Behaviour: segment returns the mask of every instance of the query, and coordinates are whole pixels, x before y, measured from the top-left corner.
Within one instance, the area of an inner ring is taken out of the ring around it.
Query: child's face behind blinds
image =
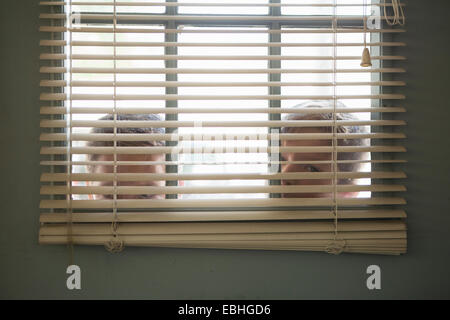
[[[123,162],[160,162],[165,161],[165,156],[162,154],[148,154],[144,155],[136,154],[118,154],[116,160],[122,162],[117,167],[117,173],[144,174],[161,174],[165,173],[165,164],[123,164]],[[137,181],[117,181],[117,187],[123,187],[127,186],[132,187],[160,187],[165,185],[165,181],[149,180],[143,176],[141,180]],[[157,194],[146,192],[135,194],[121,194],[117,195],[117,199],[163,199],[165,198],[164,194]],[[94,166],[93,165],[92,173],[114,173],[114,165],[107,165],[99,164]],[[90,181],[90,186],[109,187],[113,186],[113,181]],[[90,197],[96,200],[109,199],[113,199],[113,194],[94,194]],[[114,155],[100,155],[97,159],[97,161],[114,161]]]
[[[328,173],[333,172],[332,163],[320,163],[323,162],[328,162],[332,160],[332,152],[285,152],[281,154],[281,160],[286,161],[291,163],[283,164],[281,169],[283,173]],[[285,179],[281,181],[283,186],[303,186],[312,188],[315,186],[332,186],[333,180],[328,178],[326,179]],[[282,147],[328,147],[332,146],[331,140],[324,139],[306,140],[282,140]],[[283,198],[330,198],[333,196],[332,192],[308,192],[306,189],[306,192],[292,193],[282,193]],[[295,129],[293,133],[325,133],[319,128],[310,127],[312,128],[301,128]],[[338,197],[356,197],[359,192],[339,192]],[[301,163],[292,163],[293,162],[303,162]]]

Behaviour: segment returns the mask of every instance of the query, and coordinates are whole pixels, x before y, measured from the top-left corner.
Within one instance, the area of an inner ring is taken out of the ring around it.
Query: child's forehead
[[[288,158],[292,157],[296,159],[307,160],[329,160],[332,156],[332,152],[282,152],[283,158]],[[313,140],[284,140],[281,146],[292,147],[303,147],[301,146],[309,147],[307,146],[316,147],[324,147],[322,146],[331,147],[331,140],[327,139],[315,139]]]
[[[164,158],[164,154],[117,154],[116,158],[117,158],[118,161],[153,161],[158,160],[162,158]],[[104,154],[106,155],[101,155],[97,158],[101,161],[101,160],[106,161],[113,161],[114,159],[114,155],[110,154]]]
[[[331,132],[331,127],[327,126],[320,127],[314,126],[310,127],[289,127],[288,129],[288,133],[327,133]],[[307,120],[312,120],[310,119],[309,119]]]
[[[125,173],[125,172],[134,173],[151,173],[155,171],[163,170],[164,166],[162,163],[165,159],[163,154],[120,154],[116,156],[116,160],[121,162],[117,167],[118,172]],[[106,161],[111,164],[99,164],[93,165],[93,171],[99,173],[110,173],[114,172],[114,164],[113,166],[114,156],[112,155],[100,155],[97,160],[100,162]],[[126,164],[126,162],[130,162],[132,164]],[[152,164],[151,162],[157,162],[156,164]]]
[[[313,153],[282,153],[282,154],[284,158],[288,158],[292,157],[297,160],[307,161],[309,160],[314,161],[327,160],[331,160],[332,156],[332,153],[326,152],[315,152]]]

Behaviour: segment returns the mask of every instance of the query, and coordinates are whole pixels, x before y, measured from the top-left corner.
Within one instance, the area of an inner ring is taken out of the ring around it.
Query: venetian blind
[[[336,0],[282,1],[278,0],[214,1],[42,1],[41,100],[42,153],[40,243],[104,245],[111,251],[119,251],[128,246],[323,251],[336,254],[343,252],[385,254],[406,253],[406,229],[402,180],[407,177],[402,170],[404,111],[402,89],[405,57],[396,55],[404,28],[393,23],[399,5],[388,1]],[[361,54],[366,47],[370,52],[371,66],[361,67]]]

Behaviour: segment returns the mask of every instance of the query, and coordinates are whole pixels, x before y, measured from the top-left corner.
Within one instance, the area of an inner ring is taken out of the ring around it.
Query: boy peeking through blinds
[[[281,169],[282,173],[321,172],[333,172],[333,164],[328,162],[333,159],[333,153],[329,152],[303,152],[299,153],[291,152],[281,153],[281,161],[287,161],[287,164],[282,164]],[[323,113],[316,112],[294,113],[285,115],[284,120],[322,120],[333,121],[333,113],[329,111],[334,109],[334,101],[309,101],[298,105],[293,108],[301,108],[328,109]],[[337,152],[337,158],[338,162],[337,167],[337,172],[357,172],[362,170],[363,163],[357,162],[368,158],[368,152]],[[302,147],[306,146],[317,147],[333,147],[332,139],[320,139],[308,138],[299,140],[283,140],[281,144],[284,147]],[[333,134],[333,126],[319,126],[317,127],[283,127],[281,133],[302,134]],[[332,185],[333,179],[295,179],[290,180],[281,180],[283,186]],[[281,194],[285,198],[312,198],[333,197],[333,192],[306,192],[304,193],[287,193]],[[336,146],[368,146],[368,139],[356,138],[338,138]],[[366,133],[366,129],[362,126],[353,126],[337,125],[336,134],[362,134]],[[357,121],[358,119],[348,113],[336,113],[336,121]],[[358,196],[358,192],[338,192],[337,196],[347,198]],[[356,184],[355,179],[338,179],[338,185],[349,185]],[[342,102],[336,102],[336,109],[345,109],[346,107]]]
[[[287,162],[281,166],[281,173],[323,172],[328,173],[333,172],[333,152],[285,152],[281,154],[281,161]],[[117,173],[148,174],[165,174],[165,153],[153,153],[151,154],[117,154]],[[321,114],[320,111],[286,114],[283,120],[320,120],[333,121],[333,101],[310,101],[295,106],[294,108],[328,109]],[[368,156],[368,152],[337,152],[337,172],[357,172],[362,170],[363,162]],[[312,137],[308,138],[285,140],[281,141],[281,147],[332,147],[333,143],[330,137],[320,139]],[[88,154],[88,160],[102,162],[108,161],[111,165],[99,164],[92,164],[88,166],[88,172],[93,173],[114,173],[114,154]],[[280,130],[282,134],[333,134],[333,126],[308,126],[306,127],[285,127]],[[333,185],[333,179],[285,179],[280,181],[283,186],[302,186]],[[164,141],[159,141],[155,139],[136,141],[123,141],[117,140],[116,147],[146,147],[165,146]],[[145,128],[125,127],[117,129],[116,133],[120,135],[131,134],[164,134],[164,128]],[[116,116],[117,121],[161,121],[160,116],[153,114],[121,114]],[[143,179],[139,181],[118,181],[116,186],[153,187],[165,186],[165,181]],[[333,192],[306,192],[297,193],[282,193],[283,198],[310,198],[333,197]],[[338,137],[336,146],[364,146],[368,145],[367,139],[350,137]],[[118,194],[116,199],[165,199],[164,194],[157,194],[146,193],[142,194]],[[367,130],[362,126],[337,125],[336,134],[364,134]],[[114,141],[89,141],[87,147],[114,147]],[[336,113],[336,121],[354,121],[359,120],[348,113]],[[91,129],[91,134],[114,134],[114,128],[95,128]],[[90,186],[113,186],[113,181],[92,181]],[[113,194],[96,194],[89,197],[97,200],[102,199],[113,199]],[[356,179],[338,179],[338,185],[349,185],[356,184]],[[338,197],[357,197],[359,192],[338,192]],[[341,110],[347,108],[344,104],[336,101],[336,108]],[[114,115],[108,115],[98,119],[113,121]],[[126,161],[133,162],[142,162],[127,165]],[[179,185],[183,185],[182,180]]]
[[[160,162],[165,162],[165,154],[121,154],[117,153],[116,160],[118,163],[116,173],[147,174],[161,174],[165,173],[165,165]],[[108,161],[112,165],[98,164],[89,164],[88,171],[95,174],[108,173],[114,173],[114,154],[87,154],[89,162],[97,161],[101,162]],[[136,134],[164,134],[164,128],[156,128],[118,127],[116,131],[117,135]],[[153,114],[118,114],[116,118],[117,122],[122,121],[161,121],[160,116]],[[152,139],[141,141],[120,141],[120,138],[115,145],[118,147],[147,147],[164,146],[164,142]],[[144,179],[138,181],[118,181],[116,186],[151,187],[157,187],[164,186],[164,181],[159,181]],[[144,194],[117,195],[117,199],[164,199],[164,195],[160,194],[142,193]],[[114,141],[88,141],[87,147],[114,147]],[[92,128],[91,134],[114,134],[114,128],[109,127],[105,128]],[[113,194],[94,194],[89,196],[95,200],[106,199],[113,199]],[[91,181],[90,186],[113,186],[113,181]],[[97,120],[106,121],[104,120],[114,121],[114,115],[107,115]],[[124,162],[136,162],[133,164],[127,164]],[[156,162],[154,165],[148,162]],[[140,165],[135,163],[140,161]]]

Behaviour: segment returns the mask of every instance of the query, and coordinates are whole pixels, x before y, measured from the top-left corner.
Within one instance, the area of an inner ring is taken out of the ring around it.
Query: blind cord
[[[338,239],[338,215],[337,192],[337,181],[338,183],[337,174],[337,126],[336,111],[337,99],[336,84],[337,64],[337,60],[335,59],[333,61],[333,131],[332,146],[333,150],[332,157],[333,187],[333,206],[332,210],[334,215],[334,234],[333,241],[329,242],[325,249],[326,252],[337,255],[343,252],[345,245],[345,241],[343,242]],[[336,5],[336,0],[334,0],[333,13],[334,20],[332,20],[333,34],[333,52],[334,58],[338,57],[337,56],[337,28]]]
[[[391,26],[395,25],[399,25],[404,26],[405,24],[405,17],[403,9],[401,5],[400,0],[391,0],[393,13],[393,19],[389,21],[387,14],[387,9],[386,0],[383,0],[384,4],[384,14],[387,24]]]
[[[364,39],[364,48],[363,50],[362,57],[360,65],[362,67],[370,67],[372,66],[370,53],[368,48],[367,47],[366,39],[367,37],[367,17],[366,12],[367,0],[364,0],[363,7],[363,17],[364,31],[363,35]]]
[[[113,219],[111,225],[111,229],[112,237],[110,241],[105,244],[105,248],[112,253],[117,253],[122,251],[124,247],[123,239],[120,239],[117,230],[118,226],[117,219],[117,108],[116,99],[117,91],[116,58],[116,29],[117,27],[116,0],[114,0],[113,28],[114,46],[114,53],[113,51],[114,58],[113,62],[114,66],[114,88],[113,86],[114,94],[113,110],[114,118],[114,126],[113,130],[114,140],[113,145],[114,149],[113,160],[113,171],[114,177],[113,186],[114,190],[113,199]]]
[[[67,137],[68,145],[67,143],[68,175],[68,180],[67,185],[69,194],[67,195],[66,199],[68,202],[68,207],[67,211],[68,217],[68,229],[67,236],[68,240],[69,262],[69,266],[74,265],[74,257],[73,234],[73,223],[72,182],[72,161],[71,156],[72,141],[71,137],[72,133],[72,85],[70,85],[69,88],[69,92],[70,98],[68,104],[68,113],[69,129],[67,132]],[[72,29],[72,1],[70,0],[68,14],[70,29]],[[69,83],[72,84],[72,59],[68,61],[70,66]],[[69,45],[70,56],[72,56],[72,32],[70,32],[69,35],[70,47]]]

